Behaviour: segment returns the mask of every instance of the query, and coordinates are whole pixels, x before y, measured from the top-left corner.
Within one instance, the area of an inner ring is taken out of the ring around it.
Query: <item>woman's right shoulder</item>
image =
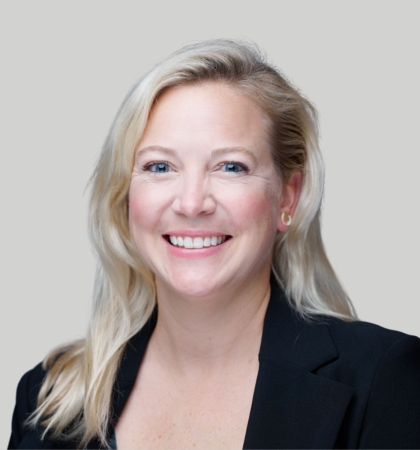
[[[20,404],[25,405],[27,409],[31,412],[35,409],[38,395],[44,381],[47,371],[44,369],[42,361],[33,368],[25,373],[21,378],[18,384],[17,391],[16,400],[16,404]]]
[[[12,432],[8,448],[13,449],[18,448],[29,428],[25,424],[28,418],[36,408],[38,395],[44,381],[47,372],[43,367],[41,362],[32,369],[26,372],[21,378],[18,384],[16,396],[16,401],[12,421]]]

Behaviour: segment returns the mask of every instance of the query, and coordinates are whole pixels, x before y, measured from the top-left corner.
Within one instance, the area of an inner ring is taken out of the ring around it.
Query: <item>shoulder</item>
[[[23,401],[27,401],[29,409],[31,410],[35,409],[37,397],[42,385],[45,378],[47,372],[43,367],[42,363],[39,363],[32,369],[26,372],[21,378],[18,384],[17,393],[17,400]]]
[[[420,344],[420,339],[415,336],[408,335],[399,331],[391,330],[369,322],[357,321],[348,322],[333,318],[327,318],[325,322],[331,337],[339,353],[348,353],[352,355],[361,357],[363,354],[370,358],[374,355],[383,355],[395,345],[396,349],[401,347],[410,346],[418,347]]]
[[[40,363],[23,375],[18,384],[16,398],[16,405],[17,411],[22,418],[32,413],[35,409],[38,395],[46,375],[46,372]]]
[[[375,324],[361,321],[346,322],[335,318],[326,319],[326,324],[331,338],[337,350],[338,355],[343,361],[348,360],[356,361],[370,365],[385,363],[390,360],[400,360],[401,358],[410,360],[413,356],[415,361],[418,356],[420,361],[420,340],[418,337],[409,335],[398,331],[388,329]]]
[[[325,318],[320,322],[326,326],[337,353],[337,364],[349,366],[349,371],[362,372],[366,377],[379,374],[381,369],[385,368],[389,371],[393,369],[397,372],[406,369],[415,369],[420,371],[420,338],[393,330],[387,329],[378,325],[361,321],[348,322],[333,318]]]
[[[335,380],[350,386],[355,390],[351,411],[360,418],[360,439],[358,445],[362,448],[395,448],[393,447],[419,448],[420,444],[420,386],[420,338],[364,322],[346,322],[335,319],[327,319],[325,323],[337,351],[337,358],[329,364],[318,370],[318,374]]]
[[[8,448],[17,448],[21,442],[28,429],[24,424],[30,415],[36,408],[38,395],[46,375],[46,372],[40,363],[32,369],[25,373],[20,380],[18,384],[16,396],[16,402],[12,420],[12,433]]]
[[[262,347],[262,353],[266,356],[284,360],[311,370],[330,370],[332,378],[350,377],[354,381],[357,377],[368,379],[379,366],[383,358],[397,360],[408,357],[407,355],[418,354],[420,342],[419,338],[407,335],[401,332],[387,329],[375,324],[359,321],[346,321],[326,315],[314,316],[307,319],[298,314],[290,305],[282,291],[274,288],[272,292],[272,297],[268,307],[264,324]]]

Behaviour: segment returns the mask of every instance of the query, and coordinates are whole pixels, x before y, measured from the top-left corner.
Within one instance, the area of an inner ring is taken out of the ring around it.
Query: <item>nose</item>
[[[207,177],[203,177],[203,175],[196,173],[192,175],[184,175],[180,181],[179,190],[175,193],[175,197],[172,206],[175,213],[183,215],[190,218],[194,218],[200,215],[204,215],[213,213],[216,207],[216,203],[212,195],[210,187],[210,182]]]

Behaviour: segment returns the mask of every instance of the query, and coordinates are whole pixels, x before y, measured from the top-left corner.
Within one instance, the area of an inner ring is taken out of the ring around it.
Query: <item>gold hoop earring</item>
[[[291,225],[292,219],[289,213],[287,212],[282,212],[281,216],[281,220],[284,225],[288,227],[289,226]]]

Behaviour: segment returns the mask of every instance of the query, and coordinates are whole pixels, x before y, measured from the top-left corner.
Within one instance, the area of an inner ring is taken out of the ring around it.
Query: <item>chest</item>
[[[133,449],[186,448],[205,449],[212,448],[241,449],[243,445],[249,418],[258,370],[258,361],[252,361],[246,369],[225,373],[221,373],[219,377],[191,377],[187,383],[171,378],[166,375],[142,368],[115,429],[118,449],[121,450],[127,448]]]

